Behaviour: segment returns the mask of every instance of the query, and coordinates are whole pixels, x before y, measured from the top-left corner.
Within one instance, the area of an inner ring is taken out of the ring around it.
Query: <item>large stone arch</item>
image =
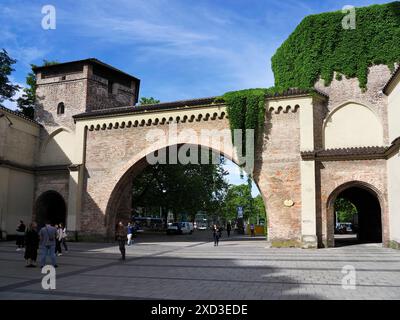
[[[116,223],[117,210],[118,210],[122,200],[124,201],[126,197],[127,184],[145,168],[148,164],[146,157],[148,155],[161,150],[176,146],[189,145],[210,150],[227,158],[236,164],[239,163],[236,152],[231,143],[223,148],[216,148],[216,146],[209,143],[192,143],[184,139],[180,139],[174,142],[166,144],[156,144],[148,148],[137,154],[128,161],[118,170],[118,174],[113,179],[115,184],[109,197],[105,213],[104,222],[109,238],[113,234]],[[258,188],[263,199],[265,207],[267,208],[266,198],[264,193],[258,185],[257,181],[254,181]],[[268,218],[266,223],[269,223]]]
[[[222,153],[228,158],[236,162],[241,159],[236,159],[233,150],[229,120],[226,116],[226,106],[212,104],[207,106],[186,107],[163,110],[140,112],[130,111],[126,114],[104,115],[77,122],[77,132],[81,132],[84,139],[84,170],[82,180],[82,209],[76,219],[80,224],[80,232],[92,236],[97,235],[102,238],[109,233],[108,226],[113,224],[110,214],[119,201],[118,197],[127,196],[123,187],[125,179],[131,179],[133,173],[146,163],[141,161],[147,154],[171,145],[188,144],[201,145]],[[312,179],[303,179],[300,152],[305,141],[310,145],[312,130],[302,130],[299,125],[306,119],[312,119],[312,97],[302,95],[285,100],[273,99],[266,104],[266,113],[264,129],[255,149],[253,178],[261,192],[268,215],[268,238],[274,246],[300,246],[302,242],[302,220],[313,224],[315,217],[302,219],[303,209],[302,189],[313,188]],[[213,139],[204,141],[192,139],[194,135],[200,136],[204,129],[210,131],[226,131],[225,150],[213,145]],[[168,141],[161,140],[148,142],[147,135],[154,130],[164,132],[168,137]],[[171,139],[171,124],[175,125],[179,137]],[[282,112],[272,112],[272,108],[278,111],[283,102],[286,107]],[[180,135],[185,130],[192,130],[193,134]],[[303,180],[309,187],[302,187]],[[303,116],[299,117],[303,107]]]

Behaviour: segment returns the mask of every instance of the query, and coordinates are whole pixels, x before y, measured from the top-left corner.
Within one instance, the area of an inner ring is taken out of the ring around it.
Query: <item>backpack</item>
[[[50,234],[47,227],[46,228],[46,229],[48,237],[45,244],[46,247],[50,247],[53,243],[55,239],[53,234],[53,236],[50,235]]]

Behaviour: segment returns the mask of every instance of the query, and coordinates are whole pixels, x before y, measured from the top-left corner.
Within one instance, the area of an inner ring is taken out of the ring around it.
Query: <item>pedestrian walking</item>
[[[125,245],[127,237],[127,232],[122,222],[119,222],[116,229],[116,241],[117,241],[119,245],[119,249],[123,258],[120,259],[125,260],[125,251],[126,253]]]
[[[213,234],[214,242],[214,246],[218,246],[219,242],[220,234],[220,228],[216,225],[214,223],[213,228]]]
[[[21,251],[24,247],[24,241],[26,229],[26,227],[23,221],[21,219],[20,222],[16,230],[17,234],[16,243],[17,247],[16,251]]]
[[[46,259],[48,255],[51,259],[51,262],[54,267],[59,267],[56,263],[56,259],[55,250],[56,243],[57,229],[54,227],[50,225],[50,222],[46,222],[45,226],[40,230],[39,234],[40,240],[39,245],[41,253],[41,255],[40,264],[42,269],[46,264]]]
[[[127,228],[127,241],[128,239],[127,245],[129,246],[131,245],[133,241],[132,238],[134,230],[134,226],[129,222]]]
[[[227,225],[227,236],[230,237],[230,234],[232,227],[230,222],[228,222]]]
[[[254,237],[255,237],[255,228],[254,224],[251,224],[250,226],[251,236]]]
[[[31,222],[25,234],[25,252],[24,257],[26,261],[26,267],[36,267],[37,254],[39,245],[39,235],[37,230],[37,226],[36,222]]]
[[[61,228],[59,224],[58,226],[56,223],[55,227],[57,231],[56,232],[56,237],[55,242],[56,240],[55,254],[58,256],[62,256],[61,242],[62,240],[62,233],[63,233]]]
[[[63,246],[66,253],[68,253],[68,247],[66,241],[67,243],[67,234],[66,227],[61,223],[59,224],[61,231],[60,230],[61,234],[61,243]]]

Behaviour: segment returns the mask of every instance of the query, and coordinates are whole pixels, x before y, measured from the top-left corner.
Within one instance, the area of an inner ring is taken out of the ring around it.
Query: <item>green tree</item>
[[[21,88],[17,85],[15,85],[10,82],[9,77],[14,70],[12,66],[17,61],[10,57],[5,49],[0,50],[0,106],[3,106],[2,103],[4,100],[8,100],[13,101],[12,96]]]
[[[34,119],[34,112],[36,92],[37,85],[36,84],[36,74],[32,71],[26,76],[26,81],[27,87],[23,89],[23,95],[17,101],[18,106],[21,112],[27,117]],[[50,61],[44,60],[42,66],[48,66],[58,64],[58,61]],[[35,64],[30,64],[32,69],[37,67]]]
[[[338,222],[352,222],[354,215],[357,214],[357,210],[353,203],[352,203],[348,200],[344,198],[337,198],[334,205],[336,214],[337,214]]]
[[[149,98],[145,97],[141,97],[140,102],[139,100],[140,105],[149,105],[156,104],[160,103],[160,100],[158,100],[152,97]]]
[[[224,214],[224,218],[227,220],[235,220],[237,217],[237,207],[243,207],[244,212],[243,216],[244,220],[255,224],[261,219],[265,219],[265,208],[263,200],[260,194],[254,198],[253,198],[251,194],[251,188],[248,182],[247,184],[237,185],[230,185],[225,199]]]
[[[184,165],[180,164],[172,164],[168,165],[162,164],[151,165],[147,166],[141,174],[134,179],[132,190],[132,202],[134,207],[162,207],[165,218],[169,208],[176,214],[185,214],[193,219],[195,215],[198,211],[205,211],[211,214],[218,214],[222,211],[221,209],[228,185],[224,178],[227,174],[222,165],[222,160],[220,164],[205,164],[203,165],[191,164]]]
[[[257,220],[258,223],[261,219],[264,220],[264,221],[266,225],[266,211],[265,207],[264,202],[261,195],[258,195],[254,198],[253,203],[254,203],[253,207],[254,213],[253,215]]]

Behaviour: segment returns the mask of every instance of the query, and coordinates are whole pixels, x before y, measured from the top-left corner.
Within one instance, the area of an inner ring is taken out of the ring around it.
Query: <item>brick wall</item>
[[[299,113],[290,111],[287,113],[267,113],[264,136],[264,143],[262,147],[262,153],[258,155],[255,178],[262,192],[268,215],[268,238],[272,241],[289,240],[300,241],[301,237],[301,193],[300,170],[300,146]],[[284,207],[284,200],[294,200],[294,207]]]
[[[37,90],[37,106],[35,110],[35,119],[44,126],[49,133],[61,126],[64,126],[74,130],[75,126],[72,116],[86,111],[86,107],[87,85],[87,80],[82,78],[83,74],[75,80],[65,81],[59,81],[59,78],[55,78],[53,83],[39,84]],[[57,112],[57,107],[60,102],[63,102],[65,106],[65,113],[58,115]]]
[[[87,101],[88,111],[128,106],[134,106],[134,90],[126,87],[121,86],[118,84],[114,84],[114,88],[113,93],[109,93],[108,88],[108,81],[104,79],[106,81],[97,81],[93,79],[89,79],[88,84],[88,99]],[[100,77],[95,76],[96,79]]]

